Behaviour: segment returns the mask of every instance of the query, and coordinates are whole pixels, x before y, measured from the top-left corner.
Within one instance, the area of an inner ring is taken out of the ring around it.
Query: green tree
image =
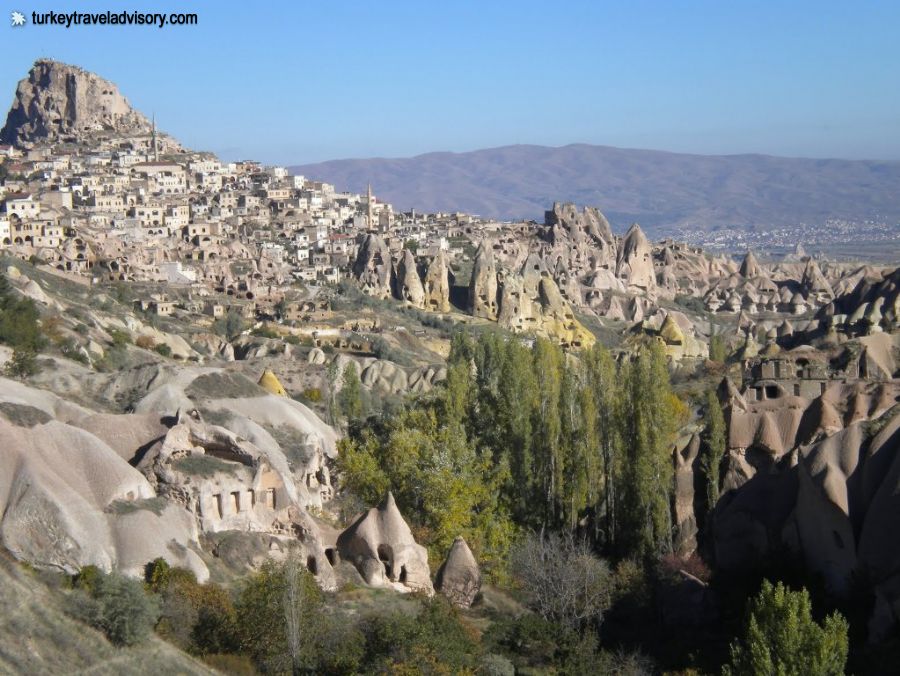
[[[342,387],[339,394],[340,409],[347,418],[348,422],[360,418],[363,412],[363,405],[360,382],[357,365],[353,362],[349,362],[345,367],[342,374]]]
[[[750,603],[749,617],[745,636],[731,646],[731,662],[723,668],[723,675],[738,674],[793,676],[835,676],[843,674],[848,655],[848,623],[837,611],[827,617],[821,625],[813,621],[810,598],[807,590],[792,591],[779,582],[776,586],[765,580],[759,593]]]
[[[607,349],[598,343],[583,357],[586,386],[591,390],[595,414],[594,427],[600,463],[600,485],[589,484],[589,502],[595,505],[594,528],[597,536],[602,522],[606,544],[610,545],[617,528],[615,517],[617,478],[620,467],[621,454],[622,388],[615,362]]]
[[[534,412],[535,419],[534,428],[536,432],[535,457],[535,470],[540,479],[541,503],[544,523],[552,522],[555,516],[555,506],[563,495],[563,481],[565,466],[565,461],[560,410],[563,374],[563,357],[561,349],[546,339],[540,338],[534,342],[533,355],[534,372],[540,376],[537,380],[537,406]]]
[[[35,353],[31,350],[27,349],[16,349],[13,353],[12,357],[6,365],[6,373],[12,377],[25,378],[33,376],[40,372],[40,367],[37,361]]]
[[[340,418],[340,411],[337,387],[337,383],[340,376],[339,368],[336,360],[332,359],[327,365],[325,369],[325,374],[328,393],[326,410],[329,424],[333,425],[337,425]]]
[[[93,624],[102,630],[115,645],[133,645],[142,641],[150,634],[159,615],[159,609],[156,600],[145,592],[142,584],[138,581],[116,574],[101,577],[96,583],[93,595],[98,603],[97,612],[93,619]]]
[[[622,424],[624,457],[621,470],[621,505],[618,509],[619,532],[617,540],[625,556],[656,556],[671,551],[671,531],[670,497],[673,489],[673,472],[671,452],[680,418],[685,415],[685,407],[671,390],[664,350],[660,343],[654,341],[640,348],[635,359],[620,370],[625,410],[621,420]]]
[[[722,363],[725,363],[727,359],[727,348],[724,336],[716,333],[710,336],[709,351],[709,357],[711,361]]]
[[[323,597],[312,575],[293,561],[288,564],[265,563],[259,572],[249,577],[240,591],[235,607],[237,618],[238,635],[242,652],[249,654],[256,664],[265,671],[300,671],[304,666],[315,672],[316,617],[321,613]]]
[[[707,511],[711,513],[719,499],[720,475],[721,466],[726,450],[726,434],[727,430],[724,417],[720,403],[714,391],[710,390],[706,393],[705,420],[705,428],[703,434],[703,452],[700,463],[706,483]]]
[[[245,322],[240,313],[235,310],[229,310],[224,317],[213,321],[212,328],[214,332],[229,341],[236,339],[246,327]]]

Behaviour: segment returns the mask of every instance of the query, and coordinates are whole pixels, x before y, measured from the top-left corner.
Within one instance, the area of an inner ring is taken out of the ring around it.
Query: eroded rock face
[[[389,247],[382,238],[374,234],[369,234],[361,246],[353,266],[353,275],[358,281],[363,292],[374,297],[387,299],[391,298],[394,284],[394,271]]]
[[[445,253],[441,251],[432,261],[427,270],[424,281],[425,303],[426,309],[436,312],[450,312],[450,292],[449,269]]]
[[[562,296],[559,289],[537,254],[531,254],[526,259],[518,275],[506,274],[503,279],[498,323],[503,327],[514,332],[532,332],[557,341],[567,346],[588,347],[594,343],[594,337],[576,318],[570,306]]]
[[[341,559],[352,563],[368,585],[389,586],[400,590],[423,591],[431,595],[434,591],[430,577],[427,553],[424,547],[416,543],[408,526],[399,511],[392,494],[388,493],[380,505],[371,509],[343,532],[337,539],[337,546]]]
[[[411,251],[404,249],[401,259],[398,264],[397,269],[397,293],[399,300],[405,301],[417,308],[424,309],[425,305],[425,292],[420,278],[418,273],[415,259]]]
[[[492,249],[490,245],[483,241],[479,245],[475,257],[472,276],[469,289],[469,297],[470,309],[473,316],[496,321],[498,316],[498,293],[497,274]]]
[[[875,593],[876,605],[870,623],[871,636],[877,639],[900,621],[900,576],[896,575],[898,511],[897,497],[900,492],[900,415],[896,406],[885,412],[878,399],[862,391],[850,396],[829,392],[808,407],[798,435],[812,436],[813,442],[772,458],[768,456],[781,441],[776,418],[770,411],[760,424],[763,429],[756,433],[756,443],[767,443],[761,452],[757,446],[730,452],[723,496],[715,510],[711,531],[717,568],[733,571],[751,569],[771,553],[785,547],[803,560],[807,569],[821,576],[829,592],[841,598],[853,592],[853,579],[865,579]],[[831,403],[839,397],[845,404]],[[842,428],[842,418],[849,423]]]
[[[149,482],[116,450],[88,430],[53,418],[67,416],[61,402],[48,393],[0,379],[0,397],[4,405],[0,421],[0,541],[15,557],[37,566],[73,573],[88,564],[133,575],[142,575],[143,567],[151,559],[161,556],[174,565],[191,569],[201,581],[208,579],[208,568],[190,547],[197,545],[198,529],[190,514],[180,505],[157,499]],[[110,438],[120,437],[107,429],[109,416],[91,417],[80,423],[109,433]],[[150,424],[135,425],[152,439],[160,431]],[[119,416],[127,424],[129,416]]]
[[[73,66],[50,60],[41,59],[35,62],[27,77],[18,83],[15,99],[0,136],[4,143],[20,144],[44,140],[56,140],[89,132],[113,132],[121,134],[143,134],[151,132],[151,123],[142,114],[133,109],[114,84],[94,74]]]
[[[616,276],[625,283],[628,288],[640,292],[651,293],[655,291],[656,283],[650,243],[638,224],[633,224],[626,233],[618,251],[616,266]]]
[[[438,571],[435,583],[436,589],[445,596],[454,604],[463,608],[467,608],[471,606],[481,588],[481,576],[477,561],[463,538],[459,535],[455,540],[446,559]]]

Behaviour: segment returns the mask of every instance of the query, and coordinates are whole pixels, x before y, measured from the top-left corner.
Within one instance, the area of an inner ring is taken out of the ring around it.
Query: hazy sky
[[[438,150],[460,151],[516,143],[560,145],[576,142],[715,154],[752,152],[819,157],[900,159],[900,1],[692,1],[546,2],[485,0],[440,2],[378,0],[174,3],[139,0],[95,2],[2,0],[0,87],[11,103],[16,85],[36,58],[44,56],[76,64],[114,80],[132,103],[189,146],[215,151],[227,159],[250,158],[285,164],[349,157],[403,156]],[[31,11],[197,11],[200,25],[187,28],[31,26]],[[23,11],[30,25],[11,28],[10,11]]]

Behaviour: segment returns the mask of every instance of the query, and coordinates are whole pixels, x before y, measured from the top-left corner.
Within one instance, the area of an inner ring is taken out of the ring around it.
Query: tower
[[[367,183],[367,227],[370,231],[375,229],[374,220],[374,210],[373,195],[371,185],[371,183]]]
[[[151,138],[151,148],[154,162],[158,161],[158,150],[156,129],[155,120],[155,112],[152,117]]]

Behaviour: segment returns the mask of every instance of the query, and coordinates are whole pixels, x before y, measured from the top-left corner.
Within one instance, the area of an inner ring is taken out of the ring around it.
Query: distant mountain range
[[[657,234],[678,226],[709,230],[722,226],[756,229],[800,224],[824,224],[829,218],[856,221],[877,219],[893,225],[900,223],[900,162],[789,158],[760,155],[707,156],[578,144],[561,147],[515,145],[461,153],[437,152],[409,158],[346,159],[291,167],[292,172],[335,184],[339,190],[363,192],[370,181],[377,196],[404,210],[467,212],[500,219],[540,219],[555,200],[599,207],[620,232],[635,220]]]

